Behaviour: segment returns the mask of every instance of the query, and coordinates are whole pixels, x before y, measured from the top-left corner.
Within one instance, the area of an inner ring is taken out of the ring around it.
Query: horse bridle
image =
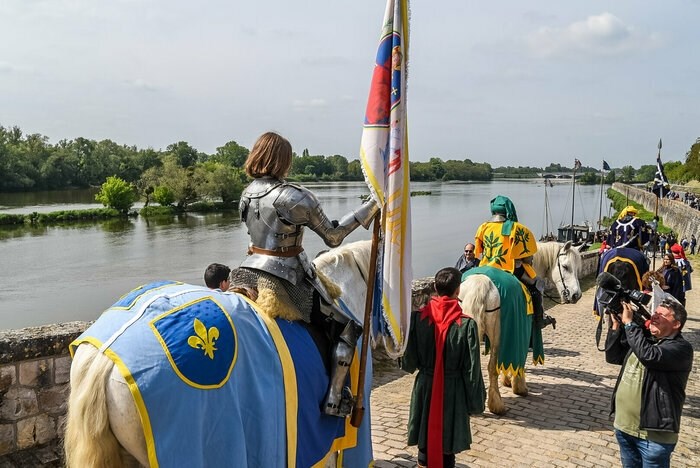
[[[570,299],[571,293],[565,282],[562,270],[561,261],[560,263],[559,257],[569,255],[566,253],[559,252],[557,259],[557,266],[561,281],[564,287],[562,294],[564,301],[561,301],[554,297],[543,292],[543,296],[558,304],[570,303]]]

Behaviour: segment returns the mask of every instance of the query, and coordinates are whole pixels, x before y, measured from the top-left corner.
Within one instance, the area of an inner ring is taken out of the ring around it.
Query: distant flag
[[[659,151],[657,155],[657,170],[655,174],[652,192],[655,193],[658,198],[663,198],[670,190],[670,186],[668,180],[665,175],[663,165],[661,161],[660,154],[660,150],[662,146],[662,143],[660,139],[658,146]]]
[[[611,168],[608,163],[604,160],[603,161],[603,170],[606,171],[610,171],[611,169]]]
[[[408,0],[387,0],[385,14],[369,92],[360,150],[361,166],[372,196],[382,208],[382,229],[378,251],[377,280],[374,287],[373,336],[375,342],[383,342],[389,356],[395,358],[403,354],[410,324],[412,267],[411,262],[410,184],[409,175],[408,142],[406,104],[406,87],[409,35],[409,17]]]
[[[579,159],[575,159],[574,168],[574,170],[578,170],[580,169],[582,165]]]

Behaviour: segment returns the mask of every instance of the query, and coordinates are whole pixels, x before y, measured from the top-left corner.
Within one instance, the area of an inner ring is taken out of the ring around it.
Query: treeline
[[[153,200],[159,203],[174,204],[181,208],[197,200],[208,199],[221,199],[225,204],[236,200],[247,180],[242,168],[249,150],[234,141],[227,142],[212,154],[200,152],[184,141],[168,145],[165,150],[141,149],[107,140],[98,141],[81,138],[50,144],[47,137],[39,134],[24,134],[20,127],[0,127],[0,192],[48,190],[81,187],[100,186],[112,175],[133,185],[147,202]],[[474,163],[470,159],[444,161],[436,156],[427,162],[410,162],[411,181],[490,180],[496,175],[504,177],[537,177],[539,173],[556,172],[572,172],[572,168],[554,162],[543,168],[526,166],[493,168],[487,163]],[[300,155],[295,155],[289,179],[300,181],[362,181],[363,176],[359,160],[350,161],[342,155],[310,155],[307,149]],[[665,162],[666,175],[671,182],[678,183],[700,178],[700,138],[687,151],[685,162]],[[656,165],[643,165],[638,170],[629,165],[606,172],[606,182],[647,182],[653,180]],[[579,170],[581,183],[600,183],[599,168],[584,166]]]
[[[0,125],[0,192],[49,190],[100,186],[112,176],[133,184],[147,203],[152,200],[162,204],[176,204],[181,208],[197,200],[209,198],[220,199],[225,203],[236,200],[247,180],[242,168],[250,150],[231,140],[217,149],[215,153],[209,154],[199,151],[183,141],[168,145],[165,150],[140,149],[135,146],[121,145],[111,140],[96,141],[80,137],[72,140],[62,140],[55,144],[49,143],[48,137],[38,134],[26,134],[18,127],[7,128]],[[360,181],[364,179],[359,160],[348,161],[343,155],[310,155],[307,149],[300,155],[295,155],[289,178],[298,181]],[[410,162],[412,180],[426,181],[441,180],[490,180],[492,171],[489,164],[433,158],[428,162]]]

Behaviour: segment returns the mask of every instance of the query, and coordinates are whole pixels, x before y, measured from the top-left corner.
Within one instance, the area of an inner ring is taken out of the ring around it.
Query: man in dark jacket
[[[633,312],[630,304],[624,302],[620,323],[615,319],[606,341],[606,362],[622,365],[613,394],[611,412],[614,416],[615,433],[620,449],[622,467],[656,466],[670,467],[670,458],[677,442],[680,428],[681,413],[685,398],[685,389],[692,366],[693,347],[680,333],[687,319],[687,312],[681,304],[667,295],[652,315],[648,331],[633,321]]]

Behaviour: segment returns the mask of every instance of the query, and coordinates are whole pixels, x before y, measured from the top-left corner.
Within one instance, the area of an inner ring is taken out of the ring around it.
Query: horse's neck
[[[536,265],[535,265],[538,276],[547,277],[551,276],[552,271],[554,264],[555,264],[559,249],[554,250],[548,243],[538,245],[538,254],[536,258]]]

